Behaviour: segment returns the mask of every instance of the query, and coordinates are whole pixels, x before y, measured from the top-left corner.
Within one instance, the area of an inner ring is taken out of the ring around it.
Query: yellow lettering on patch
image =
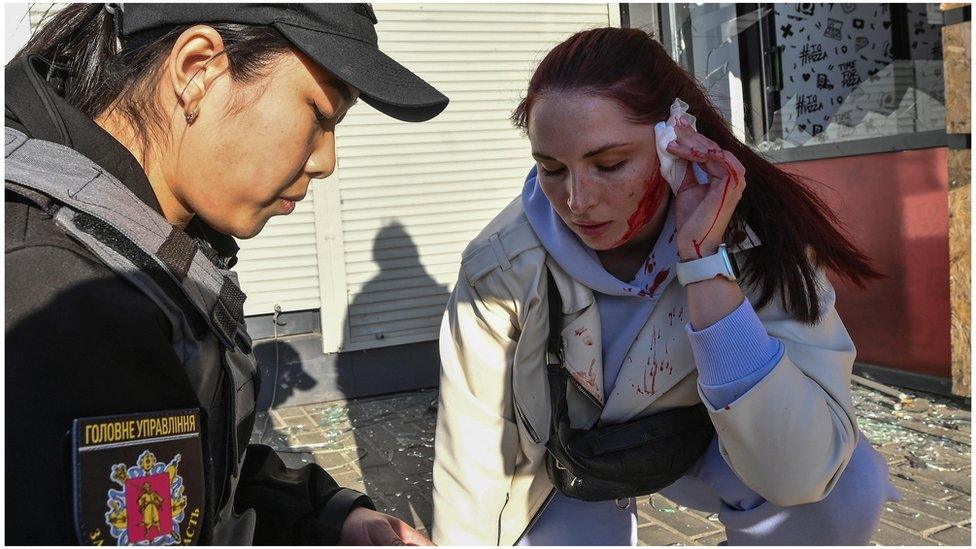
[[[134,440],[137,436],[135,419],[126,421],[118,421],[85,425],[85,445],[122,442]]]
[[[89,424],[84,427],[84,445],[95,445],[128,441],[165,436],[188,434],[197,432],[196,415],[190,414],[188,415],[172,416]]]
[[[199,521],[200,512],[200,508],[195,508],[190,515],[184,533],[182,541],[183,545],[190,545],[197,532],[196,527]]]

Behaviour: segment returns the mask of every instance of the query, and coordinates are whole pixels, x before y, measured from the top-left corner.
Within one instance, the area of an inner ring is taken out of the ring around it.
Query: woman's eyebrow
[[[627,146],[633,144],[628,142],[622,143],[613,143],[602,146],[596,149],[592,150],[588,152],[583,155],[584,158],[588,158],[594,156],[612,149]]]
[[[582,158],[588,158],[616,148],[632,145],[630,142],[623,142],[619,143],[615,143],[607,144],[592,150],[584,154]],[[534,151],[530,154],[537,160],[547,160],[554,161],[557,159],[540,152]]]

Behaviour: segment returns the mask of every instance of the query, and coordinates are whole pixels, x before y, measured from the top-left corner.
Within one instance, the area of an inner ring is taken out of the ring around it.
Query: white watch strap
[[[686,262],[679,262],[677,265],[677,278],[683,286],[693,283],[714,278],[717,276],[722,276],[729,280],[736,280],[727,251],[723,244],[717,253],[711,255],[700,259]]]

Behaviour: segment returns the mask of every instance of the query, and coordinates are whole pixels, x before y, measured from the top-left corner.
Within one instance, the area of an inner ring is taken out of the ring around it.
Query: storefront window
[[[806,146],[945,130],[945,103],[940,29],[943,21],[937,4],[830,4],[792,3],[786,4],[669,4],[664,11],[670,22],[672,52],[677,60],[707,85],[705,89],[729,91],[712,95],[715,102],[736,126],[735,95],[741,89],[743,107],[740,120],[748,140],[761,151],[776,151]]]

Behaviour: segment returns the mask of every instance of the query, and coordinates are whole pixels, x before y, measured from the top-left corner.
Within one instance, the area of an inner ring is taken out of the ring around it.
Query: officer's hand
[[[352,511],[348,516],[342,527],[339,545],[434,545],[431,541],[401,520],[394,517],[365,508],[359,507]]]

